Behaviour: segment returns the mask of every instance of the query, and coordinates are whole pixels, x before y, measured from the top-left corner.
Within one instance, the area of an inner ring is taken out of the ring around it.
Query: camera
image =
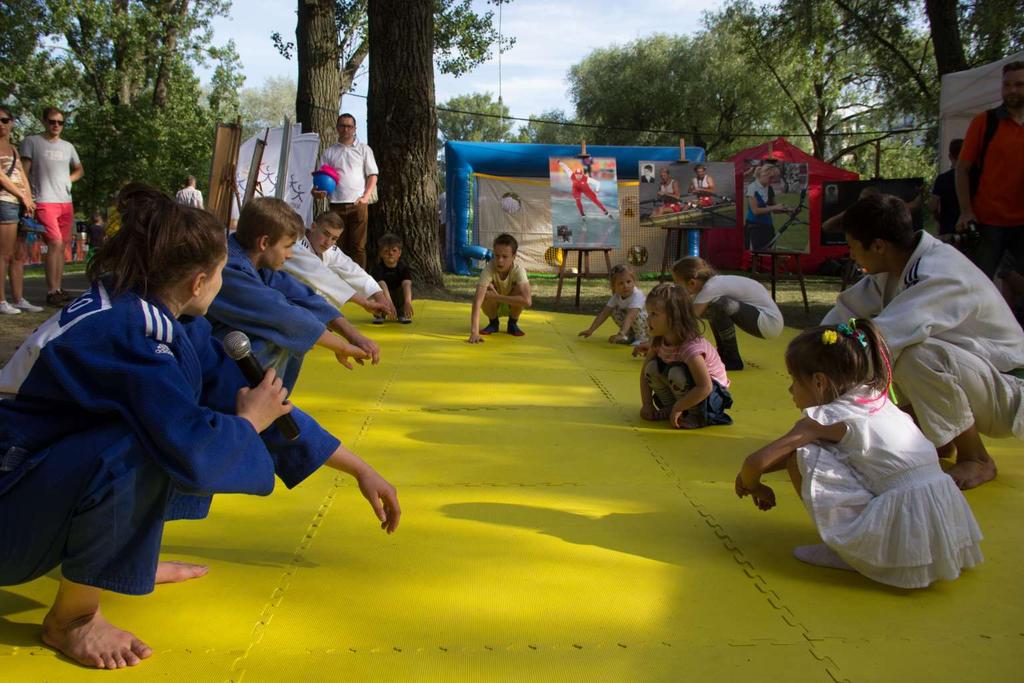
[[[978,229],[978,224],[974,221],[970,221],[966,224],[964,232],[957,232],[950,235],[948,242],[957,248],[962,251],[970,251],[974,249],[980,241],[981,235]]]

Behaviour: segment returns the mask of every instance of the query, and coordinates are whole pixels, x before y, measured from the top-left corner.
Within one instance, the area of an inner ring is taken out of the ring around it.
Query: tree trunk
[[[938,73],[940,77],[945,74],[968,69],[959,28],[958,7],[958,0],[925,0],[926,11],[928,16]]]
[[[168,82],[170,75],[172,62],[175,58],[179,30],[187,17],[188,13],[189,0],[180,0],[177,3],[168,1],[166,9],[167,17],[165,21],[159,60],[159,65],[153,93],[153,104],[159,108],[166,107]]]
[[[434,0],[370,0],[368,8],[369,28],[369,59],[368,128],[370,145],[374,150],[379,169],[379,202],[370,208],[370,245],[384,232],[399,234],[405,242],[404,255],[417,283],[443,287],[438,238],[437,189],[435,184],[437,123],[435,105],[433,60]]]
[[[320,152],[337,141],[336,125],[341,93],[340,59],[334,0],[297,0],[298,12],[296,31],[296,50],[298,66],[298,78],[296,100],[296,113],[303,132],[316,132],[320,137]]]

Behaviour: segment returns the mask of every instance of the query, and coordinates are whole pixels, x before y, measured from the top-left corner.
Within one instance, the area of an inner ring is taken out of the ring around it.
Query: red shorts
[[[66,243],[70,242],[71,234],[74,221],[73,203],[37,203],[35,207],[36,219],[46,227],[45,238],[48,243],[61,242]]]

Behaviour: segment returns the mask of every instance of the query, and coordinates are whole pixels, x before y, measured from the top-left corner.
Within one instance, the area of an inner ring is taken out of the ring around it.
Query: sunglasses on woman
[[[0,123],[4,124],[8,124],[12,122],[13,120],[12,118],[8,117],[0,117]]]

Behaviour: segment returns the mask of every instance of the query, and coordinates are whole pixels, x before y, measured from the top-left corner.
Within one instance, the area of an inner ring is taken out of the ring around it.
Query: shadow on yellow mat
[[[324,471],[290,492],[281,487],[269,498],[220,496],[208,521],[170,523],[164,538],[165,557],[209,563],[208,576],[139,598],[113,596],[103,604],[108,619],[147,640],[156,653],[139,667],[114,674],[81,669],[38,644],[38,625],[57,587],[53,575],[26,585],[0,589],[0,680],[69,681],[99,677],[200,681],[354,680],[465,681],[784,681],[1011,680],[1020,678],[1024,597],[1019,577],[1022,555],[1022,450],[1018,441],[989,441],[1001,476],[968,496],[983,531],[986,562],[957,581],[914,592],[890,589],[853,574],[804,566],[791,557],[792,546],[816,542],[815,529],[786,481],[772,474],[781,505],[767,514],[734,497],[732,483],[742,457],[789,426],[799,416],[788,398],[782,352],[790,334],[777,341],[740,340],[749,368],[733,375],[734,425],[680,433],[639,420],[638,364],[625,348],[575,336],[589,318],[532,311],[523,316],[524,338],[495,335],[479,346],[468,346],[468,306],[424,300],[412,326],[365,327],[383,348],[382,364],[346,372],[327,352],[309,354],[294,399],[398,486],[404,512],[399,532],[386,537],[348,478]]]

